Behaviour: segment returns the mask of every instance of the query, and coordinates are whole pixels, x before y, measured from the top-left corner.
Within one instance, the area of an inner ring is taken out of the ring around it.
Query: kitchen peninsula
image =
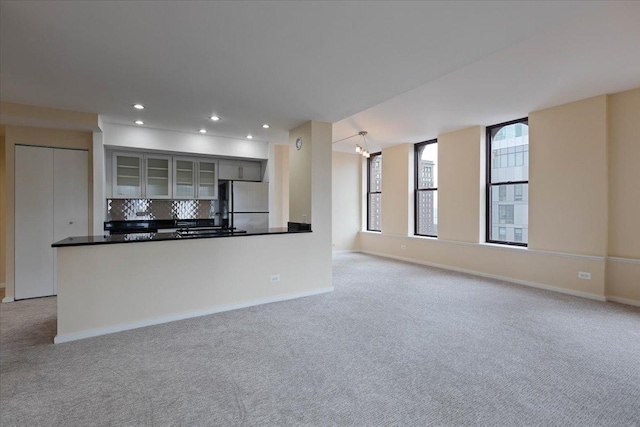
[[[57,253],[58,325],[57,343],[69,341],[250,306],[328,292],[333,288],[314,279],[304,260],[312,249],[301,249],[311,243],[313,233],[308,229],[300,229],[294,225],[289,228],[277,228],[236,232],[232,231],[200,234],[173,233],[141,233],[106,236],[71,237],[53,244]]]
[[[172,221],[171,217],[208,222],[185,227],[146,222],[137,231],[142,234],[116,234],[111,230],[94,229],[95,236],[71,237],[54,244],[58,314],[56,343],[64,342],[256,305],[332,292],[331,247],[331,165],[331,127],[330,123],[308,122],[289,132],[289,146],[285,157],[275,156],[283,150],[261,143],[242,141],[228,141],[212,137],[110,124],[105,124],[104,145],[95,150],[98,165],[103,160],[106,183],[117,184],[94,189],[94,207],[103,206],[97,209],[94,224],[124,220],[147,221]],[[245,179],[250,168],[241,165],[238,176],[227,176],[222,167],[223,158],[271,159],[263,167],[264,181],[272,190],[287,185],[288,199],[273,196],[274,206],[283,205],[279,219],[269,223],[283,225],[288,221],[313,223],[313,232],[283,228],[269,229],[253,219],[239,222],[240,216],[252,211],[251,207],[225,201],[225,195],[233,190],[223,183]],[[188,158],[204,161],[199,155],[205,154],[218,163],[218,195],[206,175],[216,175],[215,168],[195,166],[197,204],[181,200],[183,180],[177,173],[191,166],[182,164],[183,156],[174,154],[161,163],[158,152],[175,152],[177,145]],[[167,192],[159,191],[160,185],[145,183],[144,177],[160,180],[161,176],[177,178]],[[143,152],[156,169],[148,169],[149,162],[131,160],[133,151]],[[306,141],[299,150],[294,143],[298,138]],[[122,153],[120,161],[108,153],[112,151]],[[225,213],[235,217],[230,223],[225,223]],[[208,232],[194,232],[195,228],[209,228]],[[216,227],[235,231],[213,232]],[[205,173],[201,180],[197,172],[203,169]],[[109,231],[112,235],[102,236],[102,231]],[[183,212],[204,214],[189,216]],[[118,189],[118,174],[122,179]]]

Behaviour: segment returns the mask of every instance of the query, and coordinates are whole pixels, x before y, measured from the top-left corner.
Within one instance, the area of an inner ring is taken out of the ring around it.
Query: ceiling
[[[0,99],[4,101],[98,113],[105,122],[130,124],[141,118],[148,127],[193,132],[205,127],[213,135],[242,138],[251,133],[257,140],[288,143],[288,130],[311,119],[334,123],[334,141],[364,129],[374,149],[402,142],[414,142],[434,137],[439,133],[474,124],[488,124],[523,116],[534,109],[605,92],[640,86],[640,31],[631,24],[640,20],[640,3],[562,2],[194,2],[118,2],[0,1]],[[335,149],[352,150],[352,142],[336,144]],[[223,118],[217,124],[207,119],[213,113]],[[139,102],[147,107],[140,113],[131,106]],[[262,123],[270,123],[271,129],[262,129]]]

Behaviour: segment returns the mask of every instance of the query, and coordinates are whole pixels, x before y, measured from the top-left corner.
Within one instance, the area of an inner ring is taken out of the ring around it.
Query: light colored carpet
[[[5,426],[366,426],[475,425],[640,426],[640,309],[611,303],[603,303],[481,278],[359,254],[334,255],[334,293],[245,309],[58,345],[43,344],[43,333],[51,343],[55,298],[3,304],[0,308],[0,425]]]

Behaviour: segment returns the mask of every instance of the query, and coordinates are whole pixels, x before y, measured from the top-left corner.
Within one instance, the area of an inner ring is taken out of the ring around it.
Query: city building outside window
[[[415,235],[437,237],[438,231],[438,144],[436,139],[415,144]]]
[[[520,228],[514,228],[514,240],[517,242],[521,242],[522,240],[522,229]]]
[[[487,223],[486,242],[508,244],[526,246],[528,241],[528,192],[529,144],[528,119],[524,118],[510,122],[487,127]]]
[[[368,178],[367,189],[367,230],[372,231],[381,231],[381,210],[382,188],[382,153],[371,154],[367,161]]]

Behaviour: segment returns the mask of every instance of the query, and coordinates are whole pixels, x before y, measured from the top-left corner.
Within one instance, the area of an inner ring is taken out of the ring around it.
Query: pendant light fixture
[[[355,149],[356,153],[360,154],[365,158],[369,158],[370,154],[366,140],[367,131],[360,131],[358,133],[334,142],[331,144],[333,144],[355,137],[359,136],[361,138],[360,143],[356,143]]]

